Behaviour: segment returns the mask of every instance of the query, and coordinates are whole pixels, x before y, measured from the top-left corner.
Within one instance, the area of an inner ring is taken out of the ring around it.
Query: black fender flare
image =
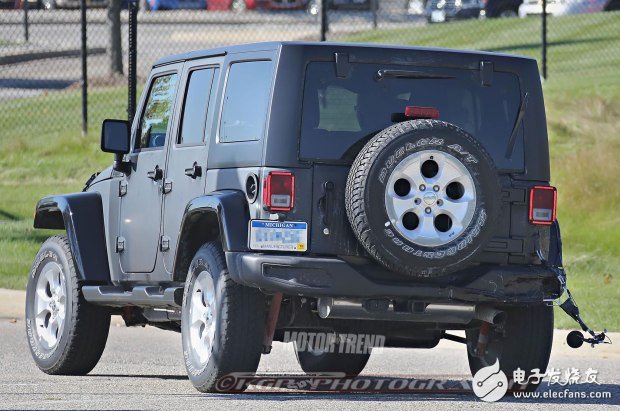
[[[174,263],[174,279],[182,281],[185,277],[191,261],[196,251],[206,242],[220,239],[224,252],[234,251],[239,252],[248,251],[248,227],[250,218],[248,201],[243,191],[229,189],[231,190],[219,190],[193,199],[187,204],[181,224]]]
[[[34,229],[54,229],[65,230],[72,252],[77,271],[82,281],[90,283],[110,283],[110,277],[102,202],[100,194],[96,192],[82,192],[63,195],[56,195],[43,198],[37,203],[34,216]]]

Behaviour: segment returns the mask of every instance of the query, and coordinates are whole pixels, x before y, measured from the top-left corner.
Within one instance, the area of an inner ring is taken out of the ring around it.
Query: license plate
[[[431,12],[431,21],[436,22],[444,22],[446,18],[445,12],[442,10],[436,10]]]
[[[267,220],[252,220],[250,223],[250,249],[255,250],[262,250],[285,251],[303,252],[307,250],[307,222],[282,222]]]

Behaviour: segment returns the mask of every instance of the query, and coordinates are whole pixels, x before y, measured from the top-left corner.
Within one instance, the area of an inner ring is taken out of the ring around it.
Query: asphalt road
[[[337,410],[360,409],[419,409],[435,411],[476,408],[510,410],[544,406],[546,410],[618,409],[620,398],[620,350],[607,346],[602,349],[584,347],[579,350],[570,350],[558,337],[552,355],[551,366],[559,369],[576,368],[582,371],[591,368],[598,370],[598,384],[581,384],[568,387],[543,385],[542,391],[550,390],[560,395],[567,387],[570,392],[611,392],[612,399],[553,399],[525,400],[506,397],[492,406],[479,400],[470,392],[458,394],[330,394],[278,391],[243,394],[201,394],[195,391],[186,377],[181,355],[179,334],[151,328],[127,328],[113,325],[105,352],[98,366],[87,377],[47,376],[36,368],[30,356],[25,337],[23,321],[4,318],[0,321],[0,409],[70,409],[84,408],[107,409],[189,409],[198,407],[248,409],[324,409]],[[468,370],[463,345],[443,340],[439,347],[431,350],[384,349],[383,353],[373,354],[363,376],[398,376],[413,379],[447,379],[455,383],[462,381],[469,382]],[[272,353],[261,360],[259,372],[300,373],[291,344],[276,343]]]

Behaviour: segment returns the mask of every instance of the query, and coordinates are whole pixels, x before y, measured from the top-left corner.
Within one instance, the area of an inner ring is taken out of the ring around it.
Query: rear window
[[[378,132],[393,124],[393,114],[404,113],[406,106],[436,107],[439,111],[439,119],[459,126],[480,140],[494,158],[502,158],[518,112],[520,103],[520,92],[518,78],[514,74],[495,72],[492,86],[482,86],[479,71],[447,68],[412,68],[407,66],[353,63],[348,78],[337,78],[334,62],[313,62],[308,65],[305,79],[300,150],[300,158],[310,160],[351,161],[367,141]],[[399,78],[389,77],[377,80],[378,70],[406,70],[450,77],[439,79]],[[512,160],[523,155],[520,137]]]

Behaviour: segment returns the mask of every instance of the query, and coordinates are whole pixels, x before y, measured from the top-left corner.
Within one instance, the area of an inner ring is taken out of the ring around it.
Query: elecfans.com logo
[[[499,359],[494,364],[480,369],[473,377],[473,391],[482,401],[489,402],[495,402],[504,397],[508,389],[508,383],[507,378],[504,372],[500,370]]]

